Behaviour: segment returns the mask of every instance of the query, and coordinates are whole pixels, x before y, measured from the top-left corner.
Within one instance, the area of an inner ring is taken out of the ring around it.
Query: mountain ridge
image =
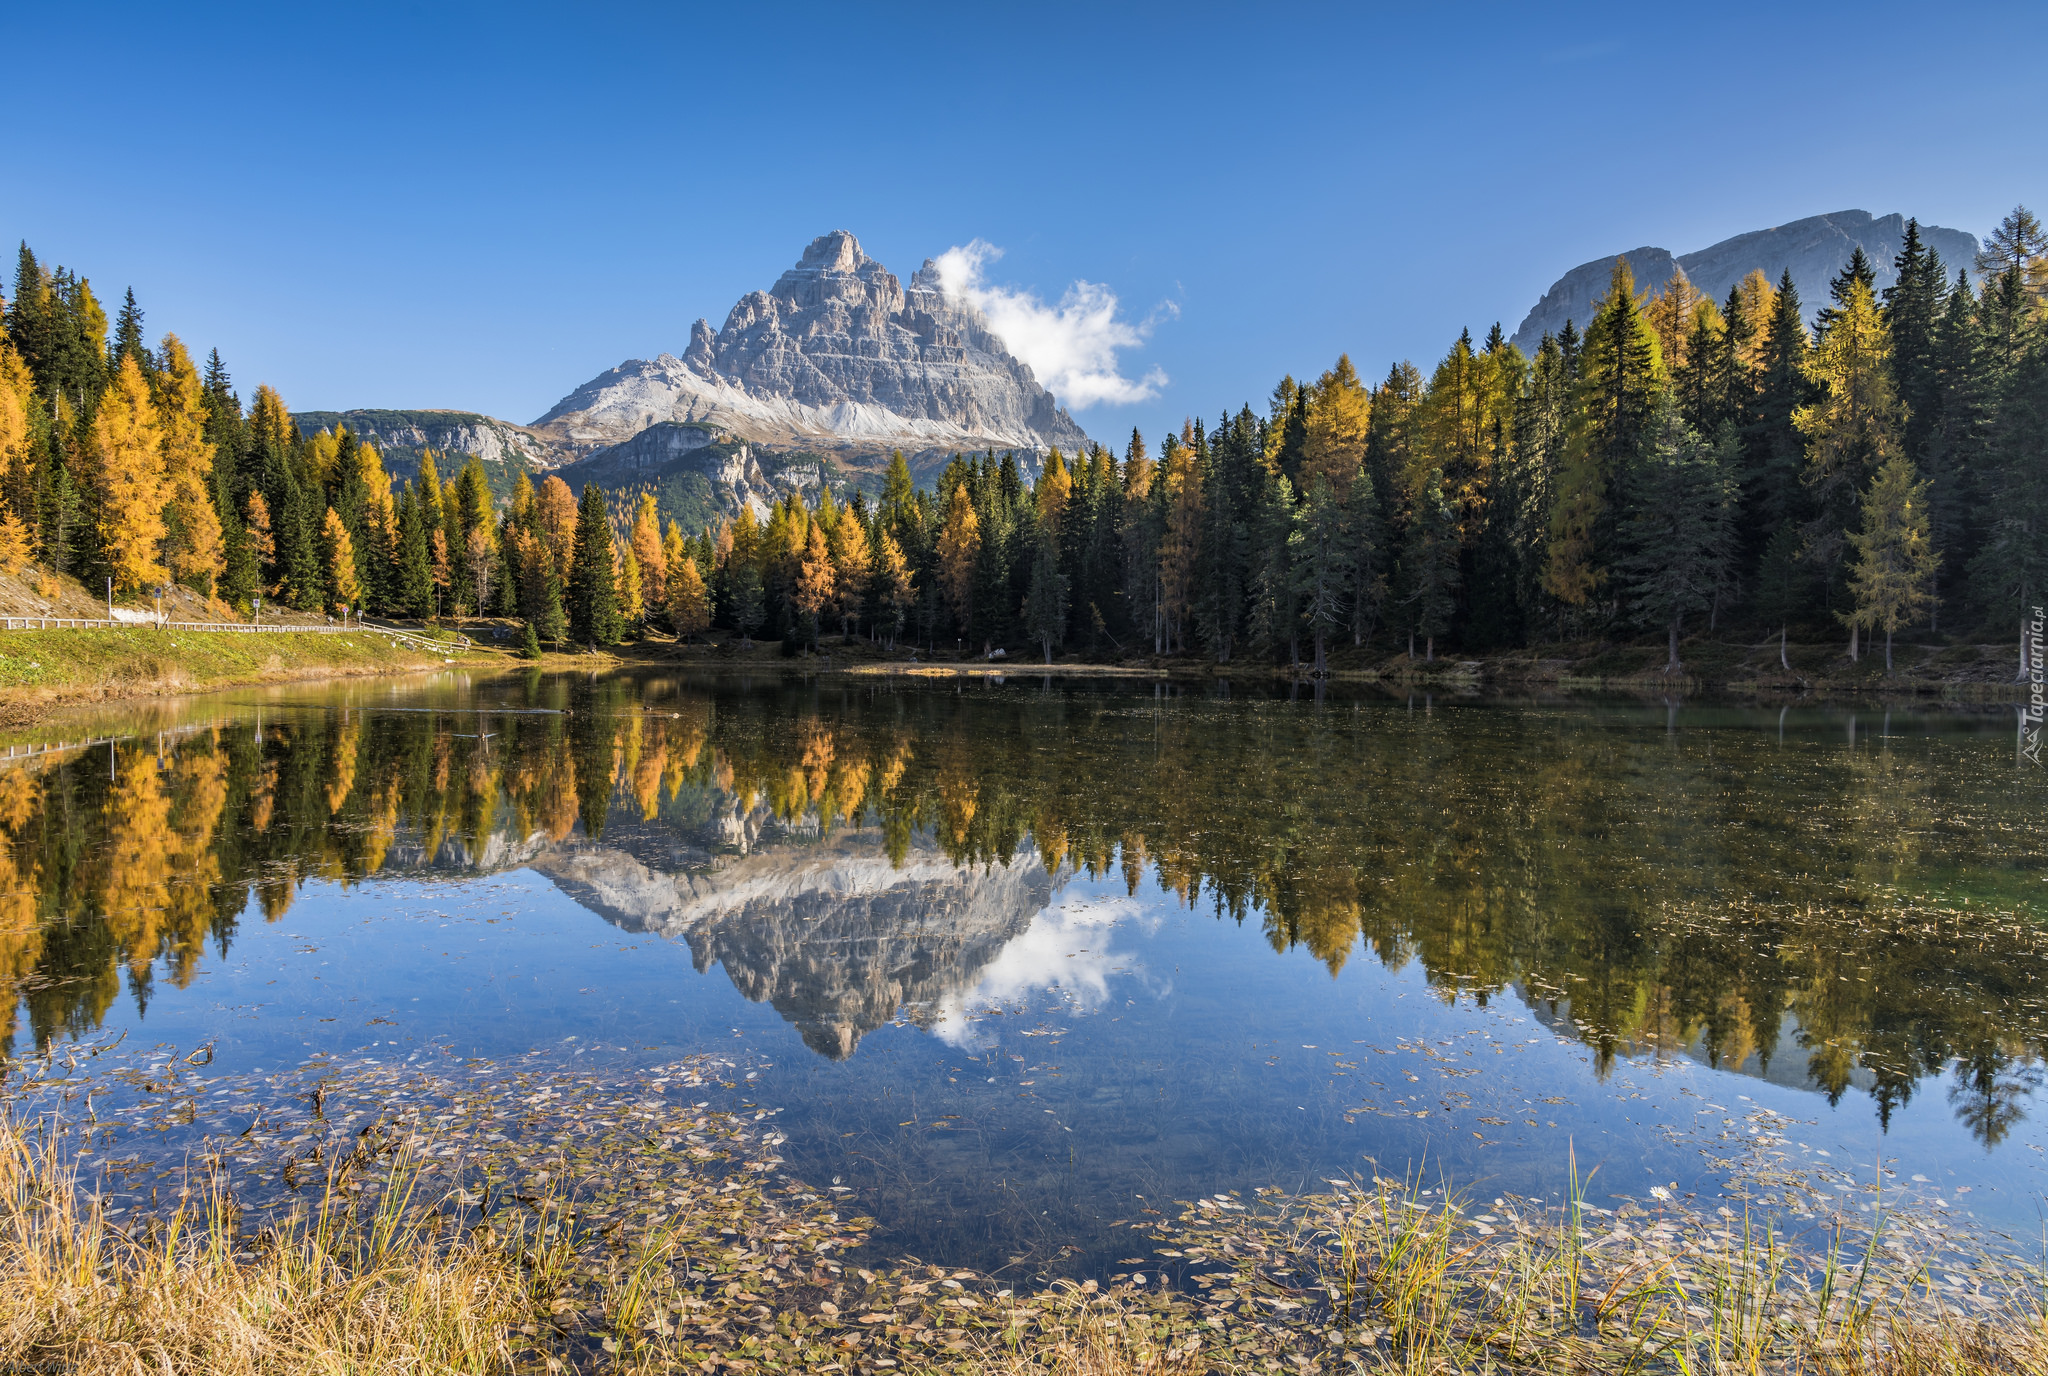
[[[1810,319],[1827,301],[1827,284],[1846,265],[1855,248],[1861,246],[1875,267],[1879,291],[1897,279],[1893,262],[1903,242],[1905,217],[1897,212],[1879,218],[1859,209],[1808,217],[1726,238],[1697,251],[1675,255],[1665,248],[1647,246],[1590,260],[1560,276],[1530,310],[1510,339],[1526,353],[1534,353],[1544,333],[1557,334],[1569,318],[1582,333],[1597,301],[1605,292],[1614,260],[1627,257],[1639,292],[1655,294],[1669,282],[1675,269],[1683,269],[1693,285],[1720,305],[1732,287],[1752,270],[1763,270],[1775,285],[1783,271],[1790,270]],[[1969,232],[1921,224],[1922,241],[1941,254],[1950,271],[1971,261],[1979,243]]]

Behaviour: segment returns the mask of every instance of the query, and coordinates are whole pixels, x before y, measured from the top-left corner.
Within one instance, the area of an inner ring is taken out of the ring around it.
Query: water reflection
[[[1512,991],[1593,1050],[1600,1068],[1627,1054],[1680,1055],[1841,1095],[1866,1089],[1882,1122],[1937,1076],[1956,1118],[1989,1147],[2009,1134],[2041,1080],[2043,939],[2036,920],[2042,854],[2028,804],[2002,772],[2002,717],[1976,724],[1728,713],[1649,707],[1548,708],[1071,691],[1034,682],[966,691],[717,683],[622,675],[521,679],[425,702],[276,709],[18,761],[0,771],[0,959],[30,1036],[37,1046],[96,1027],[125,988],[144,1007],[159,980],[185,987],[211,947],[224,955],[243,921],[279,919],[305,883],[534,868],[612,924],[685,940],[700,971],[717,964],[746,997],[772,1004],[822,1056],[845,1059],[876,1026],[907,1017],[964,1049],[980,1044],[967,1010],[1055,986],[1082,1007],[1107,1001],[1111,971],[1140,972],[1140,955],[1115,949],[1115,904],[1065,904],[1066,876],[1117,876],[1130,895],[1155,878],[1184,905],[1261,931],[1274,952],[1307,951],[1336,977],[1360,954],[1485,1000]]]

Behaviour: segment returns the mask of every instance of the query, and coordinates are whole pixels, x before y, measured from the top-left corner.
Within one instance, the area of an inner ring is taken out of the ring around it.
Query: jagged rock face
[[[913,846],[900,865],[890,861],[877,829],[849,829],[814,844],[761,844],[759,820],[732,819],[728,841],[751,847],[747,854],[716,857],[675,853],[672,841],[654,840],[658,853],[643,860],[644,844],[564,844],[539,857],[533,866],[584,906],[626,930],[685,939],[700,972],[718,962],[744,997],[769,1003],[799,1030],[807,1046],[835,1060],[850,1057],[862,1036],[908,1009],[913,1019],[972,989],[981,973],[1051,900],[1056,882],[1033,853],[1006,866],[956,867],[929,841]],[[696,868],[668,868],[695,859]]]
[[[1025,366],[1008,352],[976,308],[945,296],[929,259],[906,289],[895,275],[863,253],[853,235],[839,230],[815,240],[771,288],[743,296],[715,335],[703,319],[695,323],[685,354],[629,361],[578,388],[533,424],[535,429],[565,446],[587,451],[618,443],[661,421],[711,425],[757,443],[870,453],[899,448],[914,454],[992,448],[1031,451],[1084,448],[1087,437]]]
[[[551,468],[574,456],[550,440],[522,427],[481,414],[452,411],[402,411],[367,409],[342,412],[295,412],[294,419],[307,435],[345,425],[377,446],[394,476],[409,477],[416,471],[420,453],[429,448],[439,456],[459,457],[474,455],[489,469],[535,472]],[[436,459],[446,476],[455,467]]]
[[[1774,283],[1789,268],[1809,318],[1828,303],[1828,286],[1860,244],[1876,270],[1876,286],[1880,290],[1896,281],[1895,259],[1903,243],[1905,219],[1901,214],[1876,217],[1865,211],[1853,210],[1813,217],[1729,238],[1699,251],[1675,256],[1664,248],[1646,247],[1584,263],[1558,280],[1530,312],[1512,338],[1526,352],[1533,352],[1544,333],[1557,334],[1569,318],[1583,334],[1598,299],[1605,294],[1615,256],[1627,256],[1639,292],[1657,292],[1670,280],[1674,267],[1682,268],[1695,287],[1719,303],[1737,282],[1754,270],[1762,270]],[[1941,254],[1951,276],[1956,268],[1969,265],[1979,245],[1973,235],[1963,231],[1921,225],[1921,240]]]

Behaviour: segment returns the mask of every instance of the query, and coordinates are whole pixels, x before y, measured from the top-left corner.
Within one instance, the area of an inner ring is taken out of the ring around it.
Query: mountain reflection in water
[[[1861,739],[1843,717],[1690,709],[1668,728],[1664,709],[1142,698],[1117,689],[933,688],[538,675],[391,701],[372,693],[161,724],[152,734],[19,759],[0,771],[0,963],[33,1043],[94,1029],[122,993],[145,1006],[161,981],[180,989],[251,920],[277,921],[305,884],[531,868],[617,927],[684,940],[700,972],[717,963],[746,998],[771,1004],[821,1056],[846,1059],[872,1029],[907,1017],[960,1047],[975,1044],[968,1009],[1056,982],[1086,999],[1093,963],[1071,960],[1082,915],[1049,905],[1069,876],[1159,884],[1195,912],[1260,929],[1274,952],[1306,951],[1335,977],[1361,954],[1482,1002],[1512,992],[1607,1067],[1620,1055],[1675,1054],[1840,1095],[1865,1089],[1881,1122],[1939,1076],[1957,1119],[1992,1146],[2024,1115],[2042,1052],[2039,783],[2013,773],[1996,718],[1865,718]]]

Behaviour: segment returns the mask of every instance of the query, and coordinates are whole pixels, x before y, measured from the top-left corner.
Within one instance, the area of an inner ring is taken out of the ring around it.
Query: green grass
[[[200,632],[142,628],[0,631],[0,695],[17,699],[92,700],[142,693],[192,691],[279,679],[388,673],[399,669],[437,665],[442,659],[368,631],[344,634]]]

